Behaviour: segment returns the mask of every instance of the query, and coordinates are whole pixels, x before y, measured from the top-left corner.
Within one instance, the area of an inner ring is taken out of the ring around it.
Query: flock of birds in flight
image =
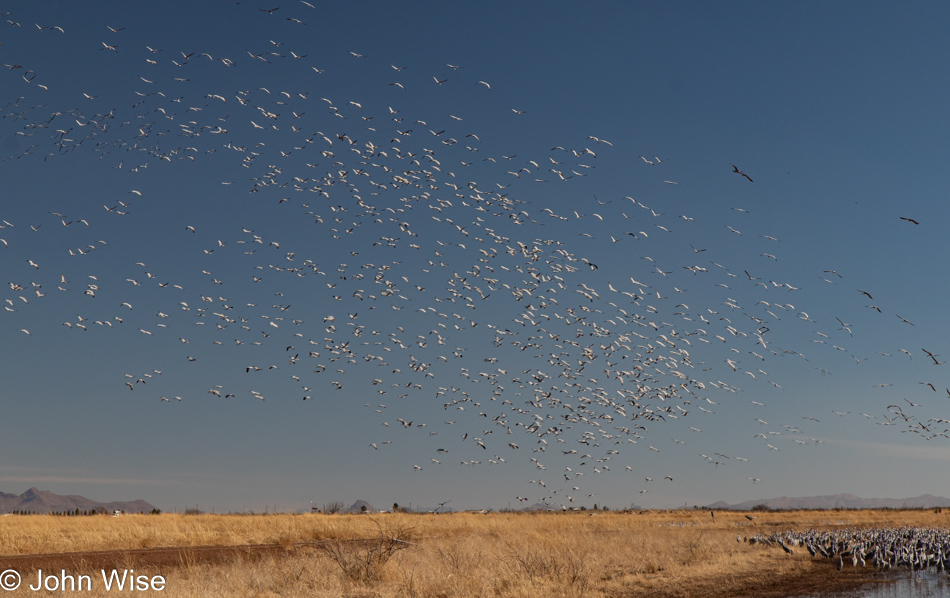
[[[193,389],[154,394],[172,372],[214,361],[216,352],[229,351],[228,365],[209,365],[206,393],[224,399],[286,400],[292,382],[297,401],[322,402],[342,392],[362,400],[381,436],[366,450],[384,450],[398,441],[398,430],[434,437],[431,461],[412,465],[419,472],[453,461],[465,466],[499,465],[521,451],[537,470],[537,496],[517,498],[573,507],[585,477],[620,470],[632,475],[649,467],[642,457],[688,441],[665,434],[698,434],[724,402],[739,402],[744,383],[782,389],[765,370],[770,360],[795,359],[806,369],[829,374],[799,350],[782,348],[781,330],[806,325],[829,351],[854,354],[842,344],[858,332],[840,317],[829,330],[796,305],[797,286],[746,267],[732,268],[707,258],[715,249],[694,247],[696,219],[632,197],[575,199],[568,210],[543,200],[555,185],[571,185],[595,174],[599,155],[619,151],[611,141],[592,135],[523,157],[498,152],[494,135],[470,130],[465,106],[430,114],[398,103],[406,88],[467,86],[504,119],[520,119],[531,110],[495,104],[491,82],[466,78],[464,66],[448,64],[436,75],[414,74],[414,66],[388,65],[372,99],[341,99],[320,85],[327,72],[309,53],[265,35],[241,56],[225,57],[209,49],[154,48],[122,27],[103,25],[104,40],[74,39],[69,27],[25,21],[5,11],[0,63],[1,111],[0,147],[17,149],[2,156],[3,170],[41,161],[46,169],[90,155],[100,160],[86,165],[100,181],[150,180],[154,171],[191,178],[197,167],[230,174],[219,183],[233,205],[200,206],[162,233],[177,245],[173,260],[127,237],[126,222],[153,218],[158,197],[139,183],[97,205],[70,198],[19,221],[0,213],[0,255],[5,265],[4,323],[37,342],[57,343],[58,334],[113,334],[122,347],[151,346],[160,364],[116,374],[117,386],[170,404],[197,398]],[[117,70],[111,78],[128,83],[132,91],[59,89],[55,76],[28,62],[5,62],[18,45],[33,49],[45,43],[98,47],[103,69],[117,68],[117,58],[131,55],[140,71]],[[770,426],[761,400],[742,401],[741,411],[768,452],[785,442],[812,446],[819,413],[805,415],[794,425]],[[931,438],[947,436],[949,420],[915,418],[917,403],[906,399],[887,405],[883,415],[830,410]],[[307,25],[310,2],[256,10],[263,31]],[[755,239],[729,224],[721,227],[723,242],[744,243],[764,263],[778,262],[777,238],[763,233]],[[210,90],[204,81],[294,68],[281,84]],[[364,79],[378,76],[376,60],[354,50],[332,60]],[[681,265],[649,249],[669,237],[693,260]],[[936,366],[945,363],[929,349],[895,349],[879,357],[923,357]],[[715,452],[699,456],[713,467],[752,459]],[[70,309],[58,333],[30,325]],[[461,438],[460,458],[452,459],[438,435]],[[639,476],[639,493],[674,475]],[[853,297],[882,315],[871,292],[860,290]],[[663,169],[667,159],[638,156],[642,168]],[[622,251],[631,265],[621,278],[613,256]],[[844,278],[836,270],[821,270],[824,283],[837,284]],[[730,164],[738,185],[755,181],[736,165]],[[232,210],[249,215],[242,224],[238,219],[216,217]],[[950,390],[925,380],[928,390],[950,397]],[[563,470],[547,469],[551,454]]]

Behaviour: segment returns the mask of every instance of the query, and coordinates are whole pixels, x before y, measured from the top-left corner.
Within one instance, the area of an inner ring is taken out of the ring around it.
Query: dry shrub
[[[585,592],[589,584],[589,575],[588,568],[579,556],[569,549],[560,549],[553,552],[546,550],[511,551],[508,556],[508,564],[516,573],[525,575],[531,578],[555,582],[560,587],[575,590],[581,595]]]
[[[452,575],[460,575],[477,567],[480,563],[482,559],[482,553],[480,549],[476,549],[474,552],[470,550],[465,550],[461,544],[455,543],[443,548],[436,548],[437,552],[444,566]]]
[[[698,537],[684,539],[680,545],[677,552],[680,565],[685,566],[695,565],[706,562],[710,558],[713,553],[711,546],[703,537],[705,530],[702,530]]]
[[[397,552],[413,546],[409,539],[412,529],[398,524],[390,525],[385,528],[377,521],[373,521],[377,528],[377,537],[354,541],[331,540],[319,545],[320,550],[339,566],[345,578],[360,584],[370,584],[379,580],[383,568]]]

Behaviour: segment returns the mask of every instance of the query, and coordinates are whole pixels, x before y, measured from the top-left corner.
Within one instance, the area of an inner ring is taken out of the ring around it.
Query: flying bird
[[[730,165],[734,168],[733,172],[742,176],[746,178],[749,182],[753,182],[753,180],[745,173],[739,169],[736,165],[732,164]]]

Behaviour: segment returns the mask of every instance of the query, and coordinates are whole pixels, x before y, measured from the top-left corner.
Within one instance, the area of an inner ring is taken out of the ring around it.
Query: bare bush
[[[547,552],[542,550],[517,550],[509,545],[509,566],[529,577],[554,580],[562,587],[568,587],[574,590],[579,596],[586,592],[589,580],[588,569],[584,564],[582,558],[575,554],[571,550],[558,549]]]
[[[377,537],[359,540],[338,540],[328,541],[319,548],[339,566],[345,578],[358,583],[366,584],[378,581],[383,568],[396,553],[413,545],[409,540],[411,536],[411,528],[403,526],[391,526],[384,528],[374,519],[377,530]]]
[[[445,567],[454,575],[462,575],[469,571],[476,569],[481,561],[482,553],[480,549],[473,550],[467,550],[462,546],[458,544],[451,544],[443,548],[438,548],[437,551]]]
[[[344,503],[340,501],[333,501],[326,503],[323,507],[323,512],[329,514],[333,514],[340,513],[344,508]]]
[[[713,555],[713,550],[709,543],[703,539],[706,530],[702,530],[698,537],[683,540],[678,551],[679,561],[680,565],[687,566],[700,564],[708,560]]]

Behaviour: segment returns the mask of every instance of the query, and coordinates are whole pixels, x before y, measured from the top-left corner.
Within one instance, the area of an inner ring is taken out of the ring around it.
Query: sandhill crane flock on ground
[[[933,568],[938,573],[950,570],[950,539],[945,528],[887,528],[789,531],[765,535],[757,534],[744,539],[753,544],[778,545],[785,553],[794,554],[796,548],[804,547],[812,557],[829,559],[835,563],[840,572],[846,565],[852,567],[872,567],[878,570],[886,570],[904,568],[917,572]],[[737,536],[737,540],[742,542],[743,538]]]
[[[626,475],[641,495],[680,476],[649,464],[683,445],[712,468],[742,468],[740,479],[766,483],[770,455],[822,444],[824,420],[841,417],[882,435],[889,425],[925,439],[946,440],[949,422],[938,411],[950,395],[940,334],[919,342],[924,326],[888,292],[858,290],[827,250],[822,262],[784,271],[800,244],[776,235],[756,213],[771,209],[747,199],[775,181],[737,157],[719,156],[707,183],[727,188],[744,205],[707,206],[692,200],[676,158],[602,131],[550,130],[535,143],[518,137],[544,109],[449,55],[420,65],[361,49],[359,37],[349,47],[327,48],[314,39],[326,24],[310,2],[289,2],[279,7],[221,7],[253,26],[240,30],[240,41],[157,30],[144,21],[72,28],[67,20],[32,23],[32,13],[4,11],[0,53],[0,173],[29,168],[43,175],[20,205],[0,204],[0,257],[4,279],[0,324],[6,350],[65,342],[137,356],[133,370],[98,364],[117,392],[173,410],[194,401],[299,403],[300,418],[337,400],[363,404],[367,452],[392,450],[406,434],[416,436],[433,454],[405,462],[409,476],[448,466],[489,466],[523,459],[535,470],[533,499],[568,507],[603,474]],[[836,402],[837,387],[817,410],[795,387],[808,379],[807,393],[841,379],[857,379],[864,402]],[[621,164],[629,176],[628,189],[597,188],[609,167]],[[896,214],[887,218],[897,236],[926,228],[926,221]],[[914,385],[875,377],[895,367],[914,372]],[[742,438],[748,454],[732,454],[733,436]]]

